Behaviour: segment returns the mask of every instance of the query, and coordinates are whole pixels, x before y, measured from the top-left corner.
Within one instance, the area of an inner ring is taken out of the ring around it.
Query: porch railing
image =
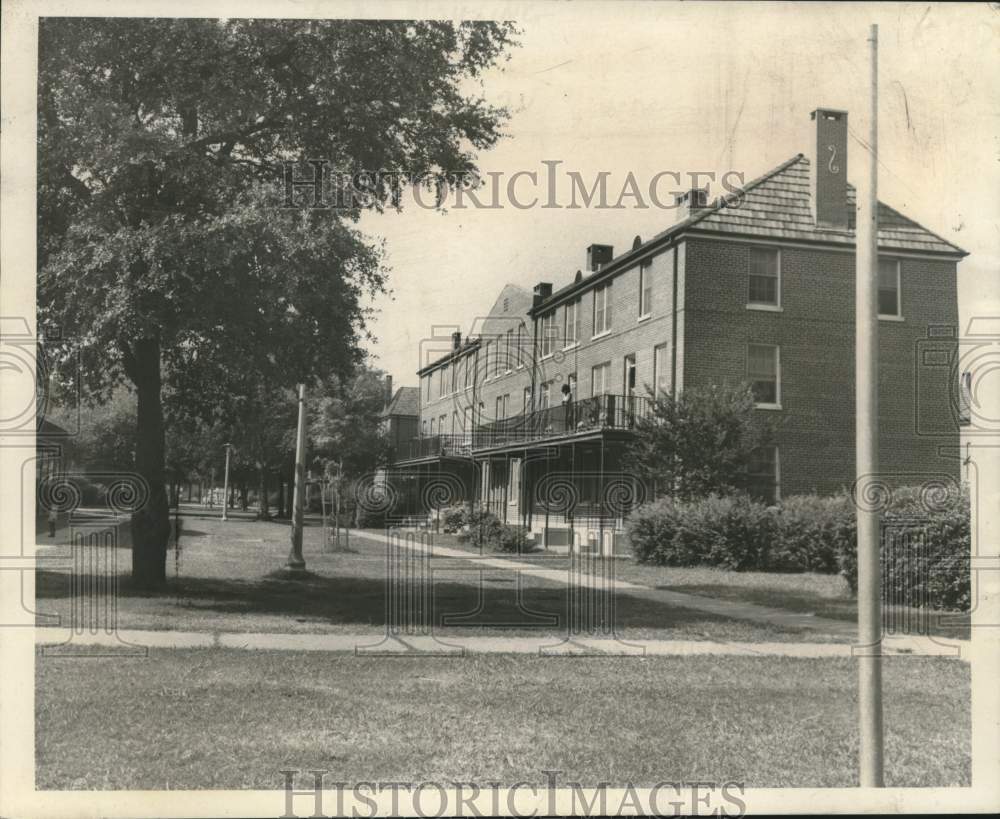
[[[408,460],[431,456],[468,455],[473,451],[511,444],[535,441],[600,430],[629,430],[634,428],[638,420],[650,417],[652,406],[648,397],[607,394],[549,407],[507,418],[476,425],[472,431],[453,435],[434,435],[402,442],[396,454],[397,460]]]

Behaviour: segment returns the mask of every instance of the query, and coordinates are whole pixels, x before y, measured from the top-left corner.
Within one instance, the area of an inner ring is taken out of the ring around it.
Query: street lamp
[[[223,507],[222,520],[227,522],[229,476],[230,458],[230,453],[232,448],[232,444],[227,442],[224,445],[226,456],[225,463]]]

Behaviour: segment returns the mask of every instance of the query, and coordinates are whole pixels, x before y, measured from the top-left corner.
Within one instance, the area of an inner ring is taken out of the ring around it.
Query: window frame
[[[540,355],[541,359],[545,359],[551,356],[556,352],[557,342],[556,310],[554,309],[549,311],[540,317],[540,336],[541,346]]]
[[[578,345],[580,341],[581,319],[581,299],[579,297],[567,301],[564,307],[563,324],[563,350],[570,349]],[[572,307],[573,322],[570,322],[570,311]],[[570,327],[572,327],[572,337],[570,337]]]
[[[781,488],[781,471],[780,448],[778,445],[769,445],[761,448],[773,452],[773,475],[766,475],[760,472],[751,472],[748,464],[747,477],[747,493],[753,495],[751,487],[762,482],[760,479],[764,478],[767,482],[772,484],[774,497],[773,503],[776,504],[780,502],[782,497]]]
[[[755,347],[769,348],[774,350],[774,356],[775,372],[774,376],[775,390],[775,399],[774,403],[757,401],[755,396],[755,409],[778,410],[782,409],[781,368],[781,360],[780,345],[762,342],[748,342],[746,352],[746,374],[752,388],[755,381],[760,380],[754,378],[750,368],[750,348]]]
[[[611,292],[612,282],[610,281],[602,285],[595,287],[593,291],[593,316],[592,339],[596,339],[609,334],[612,330]],[[602,294],[602,307],[600,313],[598,310],[598,294]],[[601,329],[598,331],[598,315],[601,315]]]
[[[775,312],[783,312],[782,297],[782,286],[783,282],[782,267],[782,252],[780,247],[761,246],[751,245],[748,254],[747,283],[747,296],[746,309]],[[775,269],[776,299],[775,303],[756,301],[751,298],[751,283],[754,276],[752,259],[755,251],[773,251],[775,255]]]
[[[610,360],[591,366],[591,397],[595,398],[600,396],[609,394],[609,377],[611,370],[611,363]],[[601,392],[597,392],[595,382],[595,373],[600,370],[603,374],[601,388]]]
[[[652,271],[652,258],[641,261],[638,267],[639,287],[639,311],[638,320],[642,320],[650,318],[652,314],[652,305],[653,291],[651,271]]]
[[[878,268],[876,286],[877,315],[879,320],[892,321],[903,321],[904,319],[902,308],[901,265],[901,259],[894,257],[878,256]],[[881,312],[881,294],[882,290],[881,281],[881,268],[883,261],[895,264],[896,281],[895,285],[896,303],[896,313],[892,314]]]

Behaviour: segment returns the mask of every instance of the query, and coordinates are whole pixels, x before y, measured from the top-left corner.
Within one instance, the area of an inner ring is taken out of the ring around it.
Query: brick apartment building
[[[425,511],[448,501],[485,505],[506,521],[529,526],[544,545],[614,550],[624,516],[646,491],[631,478],[624,454],[636,417],[649,411],[648,389],[675,394],[693,385],[750,382],[758,399],[757,411],[778,416],[776,444],[760,453],[751,471],[754,493],[770,500],[795,493],[836,491],[854,482],[854,248],[855,192],[847,183],[847,112],[820,108],[812,113],[812,156],[799,154],[746,185],[739,194],[708,204],[705,190],[694,190],[678,198],[679,218],[669,229],[615,257],[611,246],[593,244],[586,250],[586,268],[558,289],[543,281],[531,293],[510,283],[464,340],[458,332],[421,352],[418,438],[399,446],[393,471],[404,511]],[[880,202],[879,209],[880,458],[882,471],[898,482],[920,481],[931,475],[959,477],[959,429],[951,369],[957,337],[957,264],[966,252]]]

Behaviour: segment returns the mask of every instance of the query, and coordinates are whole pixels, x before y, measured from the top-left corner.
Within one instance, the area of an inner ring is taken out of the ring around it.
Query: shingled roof
[[[399,416],[419,416],[419,388],[415,387],[400,387],[395,393],[390,402],[382,412],[382,417]]]
[[[816,227],[810,205],[809,159],[802,154],[798,154],[770,171],[746,184],[739,192],[720,199],[607,263],[598,272],[563,287],[530,312],[535,315],[571,292],[587,288],[596,280],[605,278],[626,267],[658,245],[684,233],[709,234],[713,233],[801,241],[819,244],[854,247],[856,190],[849,184],[845,205],[848,215],[848,231],[839,231]],[[910,251],[960,257],[968,256],[968,252],[937,235],[879,201],[879,249],[886,252]]]

